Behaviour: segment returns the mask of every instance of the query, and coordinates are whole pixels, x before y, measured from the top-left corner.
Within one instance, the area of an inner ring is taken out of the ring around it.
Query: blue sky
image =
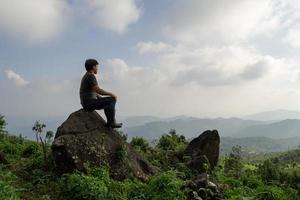
[[[209,0],[153,0],[149,1],[143,0],[88,0],[84,1],[44,0],[40,1],[0,0],[0,113],[8,116],[21,117],[48,117],[65,116],[80,108],[79,99],[79,89],[80,79],[84,72],[83,64],[86,58],[94,57],[100,61],[100,68],[97,76],[100,86],[115,93],[118,97],[117,108],[118,114],[123,116],[140,115],[172,116],[177,115],[189,115],[197,117],[222,117],[241,116],[263,111],[280,109],[299,110],[300,104],[300,69],[299,65],[300,33],[299,19],[300,3],[295,0],[229,0],[225,1]]]

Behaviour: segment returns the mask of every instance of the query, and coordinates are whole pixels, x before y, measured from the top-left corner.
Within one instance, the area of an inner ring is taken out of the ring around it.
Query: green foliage
[[[37,143],[39,142],[39,138],[40,138],[43,131],[43,130],[46,126],[45,124],[41,123],[38,121],[36,121],[33,127],[32,126],[32,130],[36,133],[36,139]]]
[[[89,176],[82,174],[69,174],[71,175],[66,175],[61,179],[62,189],[61,187],[62,192],[60,198],[59,196],[60,199],[69,200],[86,200],[93,199],[97,200],[106,199],[107,193],[108,193],[108,189],[104,182],[100,179],[96,177]]]
[[[127,158],[128,157],[126,149],[126,144],[124,143],[123,142],[117,151],[117,155],[118,159],[122,160],[120,161],[125,161]]]
[[[88,199],[103,200],[110,200],[114,199],[119,200],[158,200],[162,199],[169,200],[181,200],[185,199],[185,195],[180,189],[183,185],[183,181],[177,177],[174,171],[165,172],[158,176],[153,176],[146,184],[136,180],[117,181],[110,179],[108,169],[107,167],[89,169],[88,174],[78,173],[68,174],[64,175],[60,182],[61,186],[61,194],[59,195],[59,199],[82,200]]]
[[[184,136],[182,135],[177,134],[175,129],[171,129],[168,134],[163,134],[160,138],[157,145],[158,148],[164,150],[171,150],[175,151],[179,149],[187,144],[187,142]]]
[[[145,152],[149,151],[150,147],[149,143],[148,142],[148,141],[141,137],[133,137],[130,143],[130,145],[134,147],[136,149],[140,151]]]
[[[150,179],[147,192],[147,199],[156,200],[164,199],[165,200],[181,200],[185,199],[185,195],[184,194],[180,189],[183,185],[183,181],[177,178],[175,173],[174,171],[170,171],[168,172],[163,173],[160,175],[155,177],[155,176]]]
[[[241,155],[241,146],[236,146],[232,147],[232,153],[225,159],[224,164],[224,173],[228,175],[233,175],[236,177],[240,177],[242,172],[243,165]]]
[[[262,165],[259,165],[259,173],[261,174],[262,178],[265,182],[270,182],[275,180],[279,180],[280,174],[279,168],[277,164],[276,166],[272,161],[268,159],[269,160],[264,161]]]
[[[36,143],[32,142],[25,146],[22,152],[22,155],[25,157],[32,156],[37,154],[41,151],[40,146]]]
[[[9,171],[5,170],[0,164],[0,200],[18,200],[20,199],[19,192],[15,187],[13,187],[17,181],[18,178],[14,174]]]
[[[163,134],[158,141],[154,148],[150,147],[148,147],[146,152],[144,152],[145,157],[154,165],[159,167],[160,168],[164,171],[173,170],[173,169],[177,169],[178,165],[181,169],[183,167],[179,164],[184,162],[183,153],[187,145],[187,142],[184,136],[176,133],[175,129],[171,129],[168,134]]]
[[[44,140],[41,136],[42,132],[43,134],[43,130],[46,126],[46,125],[41,123],[38,121],[37,120],[32,128],[32,129],[36,134],[37,144],[39,141],[40,140],[43,152],[45,164],[47,162],[48,146],[53,136],[54,135],[52,131],[47,131]]]
[[[258,200],[286,200],[297,199],[297,195],[295,191],[290,190],[286,191],[283,189],[277,186],[266,186],[259,188],[257,194],[256,192],[255,199]]]
[[[54,167],[51,152],[47,151],[47,160],[45,163],[42,146],[35,142],[27,140],[21,137],[9,135],[5,133],[0,133],[0,151],[5,153],[9,161],[8,165],[0,165],[0,200],[5,199],[45,199],[43,200],[58,199],[79,199],[128,200],[177,199],[179,200],[186,199],[187,190],[184,186],[185,181],[196,175],[184,164],[189,158],[182,156],[187,143],[184,137],[171,130],[169,134],[163,135],[155,146],[151,146],[147,141],[142,138],[136,138],[131,141],[132,146],[142,153],[151,163],[154,163],[162,169],[162,173],[156,176],[151,177],[148,181],[142,182],[133,178],[122,181],[117,181],[110,178],[109,167],[105,166],[98,168],[87,166],[85,173],[77,172],[63,175],[62,177],[57,175]],[[281,161],[277,163],[272,160],[267,160],[259,165],[245,162],[240,155],[241,148],[237,146],[230,155],[219,161],[219,165],[211,172],[209,179],[220,186],[223,190],[223,194],[222,199],[237,200],[249,199],[247,200],[270,199],[275,200],[279,199],[286,200],[298,200],[300,195],[300,165],[296,162],[292,162],[287,164]],[[119,159],[127,159],[128,157],[125,152],[125,143],[120,148],[118,152]],[[210,190],[204,190],[209,196]]]
[[[5,182],[1,180],[0,181],[0,199],[3,200],[18,200],[20,199],[19,195],[15,189],[15,188]]]
[[[117,130],[118,134],[120,135],[122,140],[125,142],[127,141],[128,137],[128,135],[122,131],[121,130]]]

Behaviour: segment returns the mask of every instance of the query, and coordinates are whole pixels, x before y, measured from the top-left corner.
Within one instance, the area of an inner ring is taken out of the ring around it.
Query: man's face
[[[94,66],[93,67],[93,71],[96,75],[98,71],[98,64]]]

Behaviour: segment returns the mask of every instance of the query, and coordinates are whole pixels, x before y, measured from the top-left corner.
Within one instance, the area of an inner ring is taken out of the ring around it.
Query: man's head
[[[98,68],[98,64],[100,64],[96,61],[98,60],[93,59],[89,58],[91,59],[87,59],[85,62],[85,67],[87,71],[92,72],[95,74],[97,74]]]

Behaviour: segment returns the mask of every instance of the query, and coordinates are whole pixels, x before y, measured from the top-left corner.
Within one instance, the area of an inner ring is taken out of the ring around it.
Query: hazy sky
[[[80,79],[85,72],[84,63],[86,58],[97,58],[100,62],[98,81],[101,87],[118,95],[117,109],[118,115],[153,115],[162,116],[189,115],[199,117],[240,116],[268,110],[285,109],[300,110],[300,1],[292,0],[112,0],[0,0],[0,113],[6,115],[21,116],[47,116],[51,117],[67,115],[81,107],[79,97]]]

